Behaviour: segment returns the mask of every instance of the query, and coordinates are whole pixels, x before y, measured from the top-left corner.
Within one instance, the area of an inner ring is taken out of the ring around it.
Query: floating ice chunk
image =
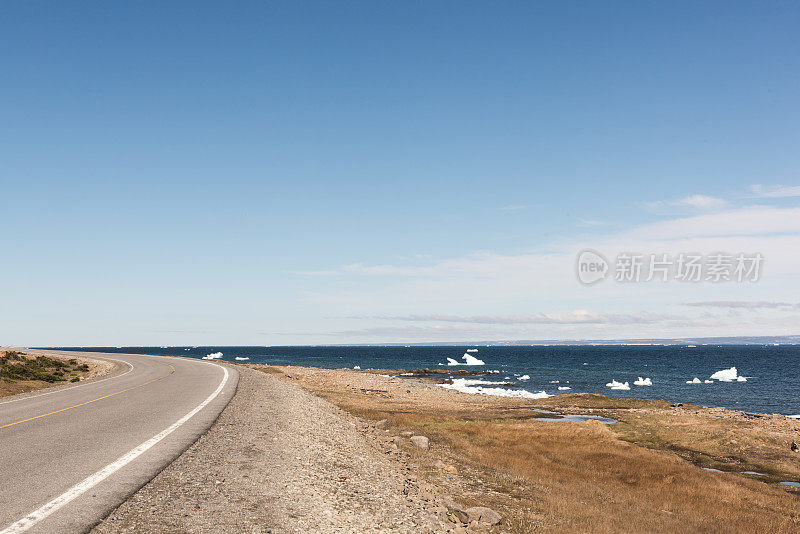
[[[715,382],[712,380],[707,380],[709,379],[702,381],[707,384]]]
[[[352,368],[355,370],[360,370],[361,368],[361,367],[357,365]]]
[[[224,353],[220,352],[215,352],[217,353],[212,353],[205,356],[200,359],[204,359],[207,360],[217,359],[221,359]]]
[[[447,365],[450,366],[456,366],[461,365],[461,363],[454,359],[448,357],[447,360]]]
[[[738,373],[736,367],[731,367],[731,368],[718,371],[712,374],[710,378],[722,381],[732,381],[737,380]]]
[[[698,378],[696,376],[693,380],[687,381],[685,382],[688,384],[698,384],[703,382]]]
[[[240,361],[246,361],[250,359],[249,357],[235,357],[235,360]]]
[[[524,375],[519,377],[518,380],[523,381],[525,381],[530,380],[530,376],[526,374]]]
[[[553,384],[558,384],[559,382],[559,380],[551,380],[550,383]]]
[[[623,383],[612,379],[612,382],[606,384],[606,387],[608,387],[613,390],[630,390],[630,387],[628,382],[627,381]]]
[[[462,357],[465,361],[464,365],[485,365],[485,362],[475,357],[468,353],[465,353]]]
[[[747,380],[747,378],[742,376],[738,376],[737,379],[738,382],[746,382]]]
[[[651,378],[647,377],[647,378],[638,377],[638,378],[635,382],[634,380],[634,385],[641,386],[652,386],[653,384]]]
[[[463,379],[458,379],[454,379],[452,384],[440,384],[440,387],[451,389],[465,393],[486,395],[508,397],[514,397],[536,399],[547,398],[551,396],[544,391],[535,392],[531,392],[523,390],[515,390],[503,388],[489,387],[485,387],[469,384],[475,380]]]
[[[559,386],[558,389],[559,390],[563,391],[566,390],[571,390],[571,387],[567,386]]]
[[[467,349],[466,353],[467,352],[469,353],[472,352],[478,352],[478,349]]]

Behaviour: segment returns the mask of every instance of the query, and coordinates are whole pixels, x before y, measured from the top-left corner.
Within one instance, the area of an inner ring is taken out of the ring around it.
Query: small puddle
[[[536,411],[550,415],[549,417],[536,417],[531,419],[538,421],[550,422],[555,421],[566,421],[577,422],[591,420],[596,420],[608,424],[612,424],[618,422],[617,420],[600,416],[588,415],[562,414],[547,410],[536,410]]]
[[[768,475],[763,473],[752,471],[742,471],[741,474],[745,474],[759,476],[766,476]]]
[[[780,484],[789,486],[793,487],[797,487],[800,488],[800,482],[791,482],[787,481],[785,482],[780,482]]]

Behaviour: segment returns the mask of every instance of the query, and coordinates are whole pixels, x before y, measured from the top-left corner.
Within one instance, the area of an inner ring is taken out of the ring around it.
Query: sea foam
[[[458,391],[465,393],[507,397],[513,397],[535,399],[547,398],[551,396],[544,391],[535,392],[535,393],[523,390],[515,390],[503,388],[487,387],[483,387],[475,384],[476,380],[464,379],[458,378],[453,380],[453,384],[440,384],[441,387]]]

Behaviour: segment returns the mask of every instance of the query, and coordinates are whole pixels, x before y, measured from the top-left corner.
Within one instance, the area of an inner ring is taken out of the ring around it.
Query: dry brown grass
[[[374,419],[387,418],[398,428],[414,428],[430,437],[434,445],[429,453],[413,451],[420,469],[434,482],[466,504],[488,504],[504,515],[503,529],[515,532],[743,532],[800,532],[800,492],[738,475],[703,471],[686,458],[701,463],[735,461],[736,466],[773,473],[800,473],[799,459],[784,447],[785,435],[794,428],[741,417],[722,417],[718,412],[696,413],[696,406],[676,407],[661,401],[622,400],[593,395],[570,395],[534,402],[511,399],[489,399],[443,391],[412,381],[397,385],[360,384],[355,373],[344,371],[305,371],[293,368],[289,372],[300,384],[355,414]],[[559,409],[580,407],[582,412],[600,413],[622,420],[611,426],[596,422],[544,422],[532,420],[537,406]],[[460,476],[452,478],[431,467],[435,458],[457,466]]]

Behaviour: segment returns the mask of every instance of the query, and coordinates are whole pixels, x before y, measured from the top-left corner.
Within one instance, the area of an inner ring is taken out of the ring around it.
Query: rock
[[[387,419],[383,419],[379,421],[378,421],[375,426],[379,429],[384,430],[388,429],[391,425],[391,424]]]
[[[447,511],[447,515],[457,523],[467,524],[469,521],[469,514],[458,504],[450,498],[443,499],[443,503]]]
[[[798,446],[796,442],[794,441],[792,441],[790,447],[791,451],[796,452],[798,451]]]
[[[401,434],[400,435],[406,438],[409,438],[413,436],[414,434],[413,432],[409,431],[403,431],[399,433]]]
[[[446,465],[444,468],[444,472],[453,475],[457,475],[458,471],[456,467],[451,465]]]
[[[422,449],[429,449],[429,439],[424,436],[414,436],[410,438],[411,443],[415,446]]]
[[[405,441],[402,437],[398,436],[395,436],[393,439],[393,444],[399,447],[400,446],[402,446],[405,442]]]
[[[468,516],[470,522],[475,521],[486,524],[492,525],[496,525],[500,523],[501,517],[498,513],[491,509],[486,507],[472,507],[465,510]]]

